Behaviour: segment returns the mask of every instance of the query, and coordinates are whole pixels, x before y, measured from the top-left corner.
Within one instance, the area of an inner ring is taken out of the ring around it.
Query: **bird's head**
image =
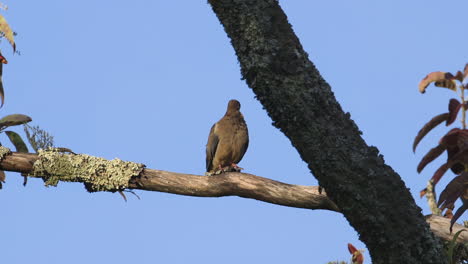
[[[227,109],[227,113],[232,112],[239,111],[240,109],[240,102],[234,99],[233,99],[229,101]]]

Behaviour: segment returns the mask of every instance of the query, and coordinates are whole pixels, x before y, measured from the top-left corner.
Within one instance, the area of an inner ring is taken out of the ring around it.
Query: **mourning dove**
[[[243,168],[238,167],[237,164],[242,158],[247,150],[249,141],[247,125],[240,111],[240,103],[236,100],[230,100],[225,115],[216,123],[212,127],[208,138],[208,142],[206,146],[206,165],[207,175],[219,174],[223,172],[232,171],[239,171]]]

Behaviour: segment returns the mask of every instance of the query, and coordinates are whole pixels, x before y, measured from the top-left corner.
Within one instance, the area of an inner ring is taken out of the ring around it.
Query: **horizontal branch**
[[[128,187],[134,189],[163,192],[189,196],[208,197],[236,196],[254,199],[270,203],[291,207],[310,209],[322,209],[334,211],[339,211],[338,207],[326,196],[325,192],[319,193],[317,186],[310,186],[292,185],[249,174],[233,172],[212,176],[205,176],[186,174],[150,169],[145,168],[139,175],[130,179]],[[0,169],[28,174],[32,172],[34,163],[38,158],[37,154],[13,152],[11,155],[7,155],[0,163]]]
[[[204,197],[212,197],[235,196],[254,199],[269,203],[292,207],[308,209],[324,209],[339,212],[339,208],[327,197],[325,192],[319,193],[317,186],[305,186],[288,184],[257,176],[250,174],[233,172],[212,176],[204,176],[171,172],[145,168],[139,175],[131,178],[128,185],[130,189],[135,189],[171,193],[181,195]],[[0,169],[7,171],[18,172],[25,174],[32,173],[33,165],[38,158],[37,154],[13,152],[5,157],[0,163]],[[436,235],[444,240],[450,240],[453,235],[449,233],[450,220],[442,217],[431,216],[426,219],[430,225],[432,230]],[[468,233],[459,236],[459,241],[468,242]],[[455,223],[454,228],[454,233],[464,227]]]
[[[207,197],[240,196],[238,197],[249,198],[280,205],[291,207],[310,209],[323,209],[335,211],[339,211],[338,207],[328,198],[324,192],[320,194],[317,186],[305,186],[288,184],[257,176],[250,174],[234,172],[211,176],[203,176],[188,174],[184,174],[158,170],[145,169],[139,177],[135,177],[130,180],[129,188],[136,189],[164,192],[190,196]]]

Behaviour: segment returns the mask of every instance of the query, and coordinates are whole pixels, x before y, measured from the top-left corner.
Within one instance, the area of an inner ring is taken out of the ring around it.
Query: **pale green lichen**
[[[11,150],[8,148],[1,146],[0,147],[0,161],[4,159],[3,158],[7,155],[11,153]]]
[[[138,163],[123,161],[119,159],[108,160],[83,154],[78,155],[70,154],[65,154],[54,148],[50,148],[46,150],[39,150],[38,155],[38,160],[34,163],[31,175],[43,178],[46,186],[56,186],[59,181],[78,182],[83,182],[87,190],[91,192],[100,191],[113,191],[122,190],[128,187],[128,183],[131,177],[139,175],[146,165]]]

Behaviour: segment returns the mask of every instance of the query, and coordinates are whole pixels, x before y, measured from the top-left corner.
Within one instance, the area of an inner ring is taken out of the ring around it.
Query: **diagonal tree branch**
[[[350,224],[354,227],[369,250],[373,263],[404,263],[413,264],[446,263],[446,258],[442,250],[442,245],[431,232],[419,208],[401,178],[390,166],[386,165],[383,157],[375,147],[368,146],[361,136],[361,132],[351,119],[349,113],[345,113],[333,94],[330,86],[322,77],[308,57],[287,19],[277,0],[208,0],[230,39],[238,59],[243,77],[273,121],[273,125],[282,131],[290,140],[319,182],[326,190],[331,199],[337,204]],[[322,25],[311,25],[311,30]],[[320,10],[310,10],[312,15]],[[316,36],[318,42],[322,36]]]
[[[149,169],[144,169],[139,175],[131,178],[128,187],[134,189],[171,193],[181,195],[204,197],[212,197],[235,196],[253,199],[269,203],[292,207],[308,209],[322,209],[340,212],[339,208],[327,196],[325,192],[319,193],[317,186],[305,186],[288,184],[249,174],[232,172],[214,176],[204,176]],[[20,172],[26,175],[31,173],[33,169],[33,165],[39,158],[38,154],[14,152],[4,157],[0,164],[0,169],[15,172]],[[451,240],[453,234],[449,233],[450,220],[446,218],[433,216],[427,217],[426,221],[431,225],[431,229],[436,235],[444,240]],[[460,242],[468,242],[468,234],[462,233],[457,240]],[[454,232],[464,228],[462,225],[454,224]],[[69,174],[74,174],[71,170]]]

